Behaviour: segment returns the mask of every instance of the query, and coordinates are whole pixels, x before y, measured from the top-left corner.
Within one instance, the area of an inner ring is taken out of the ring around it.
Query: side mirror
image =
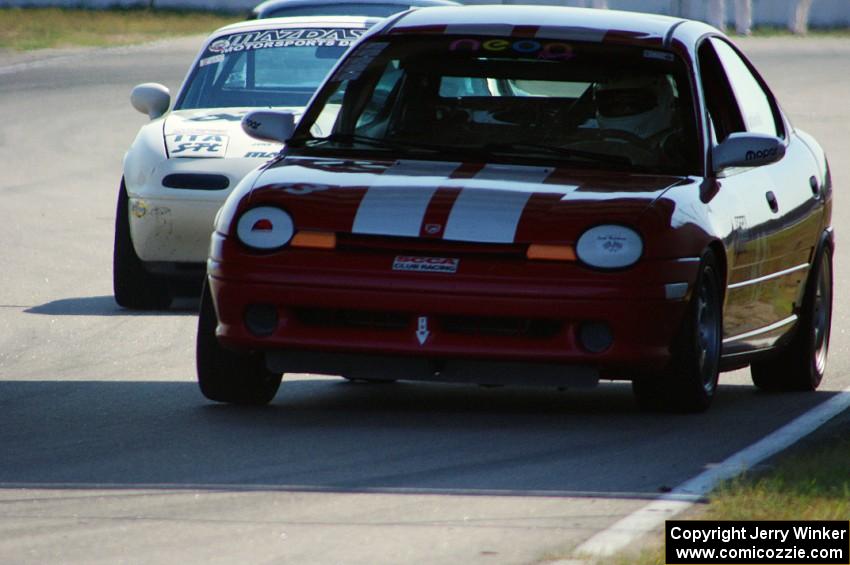
[[[140,112],[148,115],[152,120],[161,116],[167,111],[170,105],[170,92],[168,88],[158,83],[145,83],[137,86],[132,90],[130,100],[134,108]]]
[[[262,140],[269,140],[283,143],[292,136],[295,129],[295,114],[287,111],[279,111],[257,110],[248,113],[242,118],[241,125],[244,132],[251,137]]]
[[[721,143],[713,149],[712,154],[713,169],[715,173],[730,167],[754,167],[766,165],[779,161],[785,154],[785,146],[782,140],[771,135],[744,132],[732,133]]]

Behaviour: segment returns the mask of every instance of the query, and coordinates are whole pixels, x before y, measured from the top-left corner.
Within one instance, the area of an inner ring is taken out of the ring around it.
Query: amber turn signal
[[[299,231],[292,239],[292,243],[289,244],[293,247],[305,247],[311,249],[336,249],[336,234],[332,232],[316,231]]]
[[[294,236],[290,245],[294,247],[321,249],[334,249],[336,246],[336,234],[332,232],[308,231],[299,231]]]
[[[576,261],[576,256],[575,251],[573,247],[569,245],[557,244],[531,244],[527,251],[527,258],[534,260],[567,261]]]

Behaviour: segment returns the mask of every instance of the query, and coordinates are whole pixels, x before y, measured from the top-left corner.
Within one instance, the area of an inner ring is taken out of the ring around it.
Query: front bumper
[[[368,378],[369,371],[383,378],[425,378],[426,373],[461,373],[465,363],[470,373],[489,362],[531,364],[547,375],[551,367],[570,366],[580,375],[596,374],[604,378],[631,378],[638,372],[656,372],[666,367],[688,306],[688,291],[669,299],[670,288],[689,288],[697,276],[698,262],[693,260],[643,261],[630,270],[603,274],[575,264],[463,259],[465,272],[452,275],[393,272],[387,265],[393,258],[378,254],[355,254],[332,251],[289,250],[282,261],[247,257],[237,262],[208,261],[209,282],[219,321],[217,332],[220,342],[229,349],[266,351],[269,367],[282,372],[316,372]],[[588,347],[588,331],[609,335],[610,343],[603,347]],[[456,376],[439,380],[469,380]]]
[[[132,242],[137,255],[144,262],[188,263],[203,264],[207,259],[210,237],[214,227],[215,215],[231,191],[247,173],[268,160],[262,158],[196,159],[163,159],[149,175],[143,178],[126,177],[130,212],[129,221]],[[171,188],[163,185],[163,180],[171,174],[196,175],[220,175],[228,178],[230,185],[225,189],[196,189]]]

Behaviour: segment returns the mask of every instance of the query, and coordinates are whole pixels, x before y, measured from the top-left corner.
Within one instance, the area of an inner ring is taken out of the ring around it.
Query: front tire
[[[718,268],[714,253],[709,250],[703,256],[686,319],[678,340],[674,347],[671,368],[667,374],[653,378],[644,378],[633,381],[633,390],[639,405],[645,409],[675,412],[703,412],[710,406],[715,395],[718,381],[722,330],[722,294]]]
[[[751,374],[754,384],[760,389],[770,391],[813,391],[817,389],[823,378],[825,371],[831,327],[833,287],[832,254],[829,246],[824,246],[813,266],[807,285],[798,327],[792,339],[776,357],[751,364]]]
[[[201,294],[201,299],[196,346],[196,361],[198,384],[203,395],[208,399],[219,402],[248,405],[266,405],[276,396],[283,375],[272,373],[266,368],[263,356],[257,353],[242,353],[222,348],[215,334],[217,323],[217,319],[208,285],[205,281]]]
[[[129,223],[129,201],[124,180],[122,179],[119,191],[116,213],[113,256],[113,288],[115,301],[118,305],[128,309],[143,310],[164,309],[168,307],[172,300],[168,286],[164,281],[149,273],[136,253],[131,239]]]

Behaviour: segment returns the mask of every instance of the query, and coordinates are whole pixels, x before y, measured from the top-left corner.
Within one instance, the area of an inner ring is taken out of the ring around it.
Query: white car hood
[[[245,134],[241,127],[241,120],[244,115],[255,108],[215,108],[211,109],[177,110],[172,112],[165,118],[163,131],[169,158],[271,158],[280,151],[282,144],[254,139]],[[289,110],[297,113],[296,119],[301,116],[302,108],[279,108],[283,110]]]

